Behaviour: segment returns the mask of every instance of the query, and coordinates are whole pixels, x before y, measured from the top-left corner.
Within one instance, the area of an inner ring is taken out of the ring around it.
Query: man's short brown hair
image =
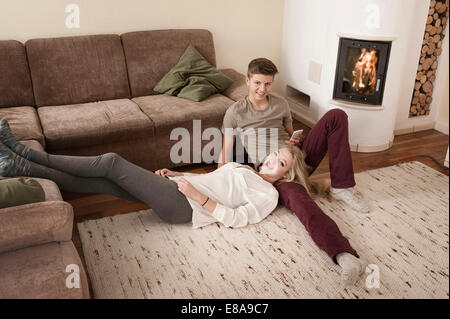
[[[278,70],[274,63],[268,59],[264,58],[258,58],[251,61],[248,66],[248,71],[247,75],[249,79],[252,75],[257,74],[269,75],[273,76],[278,73]]]

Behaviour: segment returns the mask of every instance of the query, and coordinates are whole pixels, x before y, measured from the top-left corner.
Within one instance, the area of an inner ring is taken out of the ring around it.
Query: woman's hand
[[[187,197],[200,203],[201,205],[207,198],[207,196],[201,193],[190,183],[184,178],[180,178],[178,181],[178,190]]]
[[[165,168],[155,171],[155,175],[156,174],[163,177],[168,177],[183,176],[183,173],[179,172],[175,172],[170,170],[166,168]]]

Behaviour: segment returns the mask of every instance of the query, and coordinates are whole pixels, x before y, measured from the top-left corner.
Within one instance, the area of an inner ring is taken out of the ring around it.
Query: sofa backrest
[[[37,39],[28,40],[25,44],[32,78],[36,106],[45,106],[83,103],[130,97],[125,60],[119,35],[91,35],[83,36]]]
[[[21,42],[13,40],[2,40],[0,43],[0,107],[25,106],[34,106],[34,98],[33,93],[25,49]]]
[[[140,31],[125,33],[121,35],[122,42],[126,59],[129,80],[132,97],[158,94],[152,90],[162,77],[174,66],[189,44],[193,44],[198,51],[205,57],[209,63],[216,66],[215,52],[212,34],[208,30],[194,29],[175,29],[171,30]]]

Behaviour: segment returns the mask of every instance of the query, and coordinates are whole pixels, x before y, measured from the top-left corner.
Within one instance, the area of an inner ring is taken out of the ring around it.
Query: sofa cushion
[[[59,200],[55,201],[45,201],[12,207],[4,208],[0,210],[0,253],[13,250],[47,243],[57,241],[66,241],[71,240],[73,228],[73,207],[67,202]]]
[[[45,193],[45,201],[63,201],[63,198],[59,189],[59,188],[55,182],[51,180],[47,179],[33,177],[33,179],[37,181],[41,186],[43,189]]]
[[[233,80],[233,84],[223,92],[221,93],[224,95],[235,101],[237,101],[243,98],[248,95],[248,87],[245,80],[246,76],[243,74],[238,72],[233,69],[220,69],[219,71],[221,72]]]
[[[32,203],[41,202],[45,200],[45,193],[40,183],[32,178],[26,177],[19,177],[15,178],[11,178],[5,179],[0,180],[0,209],[3,208],[24,205]]]
[[[189,45],[177,63],[158,83],[154,89],[157,92],[188,99],[194,101],[200,101],[213,94],[222,92],[230,86],[234,81],[220,72],[208,62],[204,58],[192,45]]]
[[[89,298],[89,288],[86,273],[76,249],[71,240],[70,241],[54,242],[12,251],[0,254],[0,299],[37,299],[50,298],[54,299],[73,298]],[[80,288],[75,288],[69,289],[66,285],[66,280],[73,270],[66,271],[66,267],[72,265],[77,265],[80,271]]]
[[[31,72],[36,103],[37,106],[61,105],[82,103],[130,97],[125,60],[119,35],[91,35],[85,36],[39,39],[28,40],[25,44]]]
[[[132,100],[138,104],[144,113],[148,115],[153,120],[155,127],[155,135],[169,135],[173,128],[182,127],[189,129],[193,127],[193,120],[201,120],[202,130],[208,127],[220,127],[226,110],[234,101],[220,94],[215,94],[200,102],[195,102],[168,95],[162,94],[160,95],[154,95],[150,96],[133,98]]]
[[[0,42],[0,107],[23,106],[21,105],[34,106],[34,98],[25,49],[21,42],[13,40],[4,40]]]
[[[39,107],[38,112],[42,124],[43,130],[46,137],[47,149],[50,152],[60,149],[74,148],[127,140],[137,139],[143,137],[150,137],[154,135],[154,123],[139,108],[135,103],[127,99],[119,99],[99,102],[80,104]]]
[[[35,150],[37,150],[43,152],[45,151],[43,147],[38,141],[34,140],[21,140],[20,142],[26,146],[31,148]]]
[[[13,134],[18,140],[37,140],[41,145],[45,146],[45,142],[43,133],[41,127],[39,118],[35,108],[28,106],[22,106],[18,107],[0,108],[0,119],[5,117],[7,119]]]
[[[125,54],[130,85],[132,97],[152,95],[157,93],[153,89],[162,77],[174,66],[189,44],[193,44],[211,65],[216,66],[215,53],[213,40],[211,32],[205,30],[184,29],[180,30],[162,30],[131,32],[122,34],[121,37]]]

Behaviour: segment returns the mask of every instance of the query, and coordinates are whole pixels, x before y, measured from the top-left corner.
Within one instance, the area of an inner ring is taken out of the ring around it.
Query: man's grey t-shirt
[[[247,152],[250,160],[258,166],[265,156],[285,145],[285,141],[291,138],[285,130],[292,125],[292,118],[288,102],[283,97],[270,94],[268,96],[268,105],[266,109],[262,110],[255,110],[252,106],[248,96],[232,104],[226,112],[224,118],[222,128],[222,132],[225,136],[232,137],[231,134],[235,134],[237,138],[240,137],[242,144]]]

